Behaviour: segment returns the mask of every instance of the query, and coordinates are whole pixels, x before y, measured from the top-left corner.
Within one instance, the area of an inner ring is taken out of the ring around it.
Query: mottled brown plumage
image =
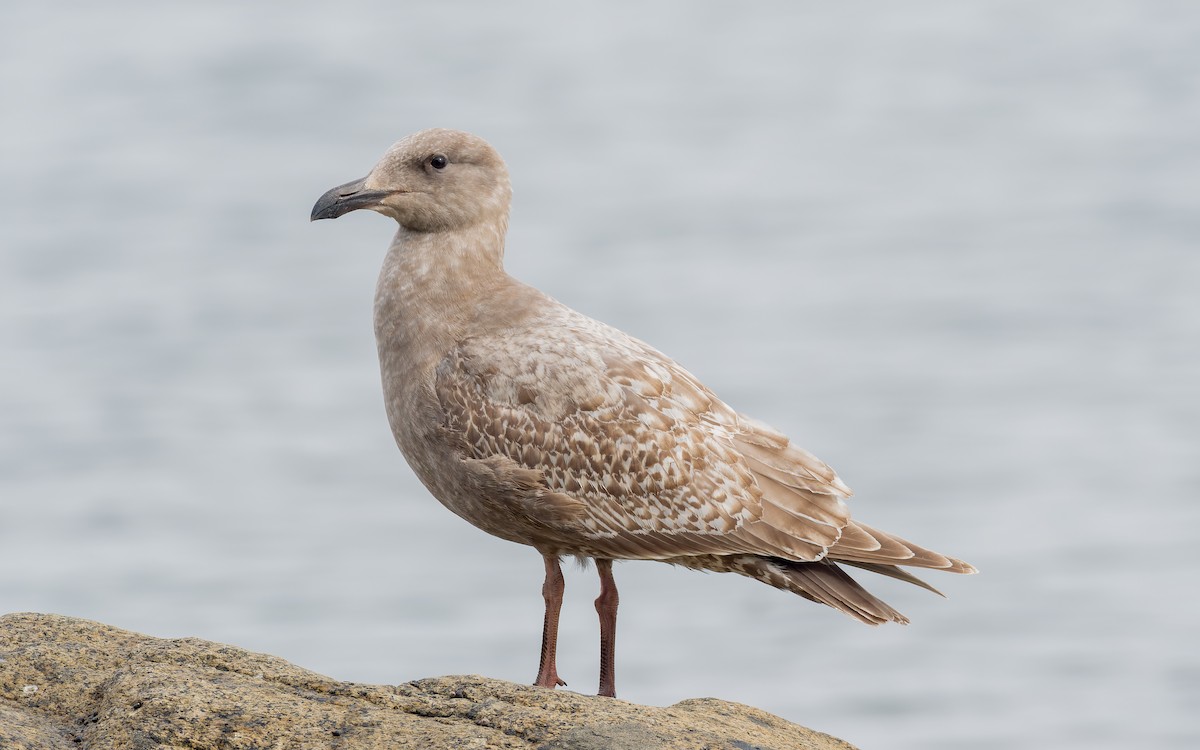
[[[511,191],[503,160],[483,140],[465,133],[439,129],[419,132],[395,144],[366,178],[330,190],[314,206],[313,219],[330,218],[364,207],[394,218],[400,226],[385,261],[377,286],[375,322],[387,412],[397,443],[419,478],[446,507],[486,532],[536,548],[546,560],[546,619],[538,685],[560,685],[553,658],[563,583],[557,560],[566,555],[596,559],[601,574],[602,694],[615,694],[612,661],[616,608],[610,561],[617,559],[658,560],[696,569],[737,573],[828,605],[868,624],[907,619],[859,586],[837,563],[844,563],[930,588],[898,565],[971,573],[973,567],[852,520],[845,501],[851,493],[831,468],[776,431],[735,412],[682,367],[643,342],[578,313],[508,276],[501,267]]]

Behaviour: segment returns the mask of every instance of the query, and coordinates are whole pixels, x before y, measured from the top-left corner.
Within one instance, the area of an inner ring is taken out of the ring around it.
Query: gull
[[[899,566],[973,574],[973,567],[852,519],[846,501],[852,493],[831,468],[783,434],[732,409],[679,364],[644,342],[568,307],[508,275],[502,266],[512,189],[504,160],[483,138],[455,130],[429,128],[394,143],[367,176],[328,190],[313,206],[311,220],[332,219],[362,208],[393,218],[399,225],[378,277],[373,315],[386,411],[397,444],[417,477],[446,508],[485,532],[535,549],[543,556],[545,613],[537,686],[565,685],[556,667],[558,621],[565,584],[559,563],[564,556],[594,560],[599,575],[600,695],[615,697],[615,640],[618,594],[612,571],[613,560],[655,560],[693,569],[739,574],[836,609],[866,624],[907,623],[906,617],[862,588],[841,566],[847,565],[936,590]]]

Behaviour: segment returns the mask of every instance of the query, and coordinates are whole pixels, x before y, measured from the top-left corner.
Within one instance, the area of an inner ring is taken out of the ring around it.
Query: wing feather
[[[723,426],[708,417],[715,407],[728,408],[663,355],[647,356],[648,347],[611,329],[588,335],[587,325],[602,326],[581,316],[574,323],[571,337],[546,339],[546,325],[506,332],[503,339],[480,337],[465,340],[442,360],[436,371],[435,390],[444,415],[444,428],[456,436],[465,461],[501,456],[540,474],[543,491],[576,497],[585,509],[577,526],[579,551],[626,557],[656,559],[678,554],[749,552],[755,546],[748,540],[727,535],[762,515],[754,475],[725,440]]]
[[[659,560],[690,555],[763,555],[796,562],[841,561],[908,581],[895,564],[969,572],[969,565],[852,521],[845,500],[852,493],[831,468],[775,430],[734,412],[678,364],[636,339],[565,308],[552,309],[562,320],[537,320],[498,336],[480,336],[464,340],[438,364],[434,385],[447,432],[457,436],[463,460],[505,459],[536,477],[537,502],[516,504],[526,509],[549,508],[575,525],[543,543],[566,554]],[[859,615],[892,618],[876,605],[857,600],[834,573],[789,573],[793,583],[826,601],[841,597],[843,608],[859,606]]]

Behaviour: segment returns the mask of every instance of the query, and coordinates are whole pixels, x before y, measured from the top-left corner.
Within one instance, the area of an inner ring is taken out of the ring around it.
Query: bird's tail
[[[908,619],[889,605],[868,592],[836,564],[826,560],[815,562],[796,562],[776,557],[743,554],[739,555],[707,555],[672,559],[665,561],[692,568],[717,572],[734,572],[836,609],[866,624],[877,625],[886,622],[908,623]],[[879,570],[873,570],[930,588],[927,584],[901,570],[899,575]]]

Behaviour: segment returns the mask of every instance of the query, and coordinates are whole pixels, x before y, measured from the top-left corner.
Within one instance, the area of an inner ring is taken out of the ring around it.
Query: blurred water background
[[[535,551],[489,538],[445,511],[416,482],[393,445],[382,411],[370,318],[374,277],[394,228],[374,213],[309,225],[309,207],[326,188],[363,175],[392,141],[428,125],[467,129],[487,137],[509,161],[516,193],[508,251],[509,271],[580,310],[632,332],[680,360],[734,406],[783,430],[836,467],[856,492],[856,516],[979,565],[976,578],[930,575],[950,600],[883,579],[870,586],[914,620],[910,626],[873,629],[763,585],[640,562],[617,565],[622,601],[617,678],[623,699],[660,705],[707,694],[755,705],[869,748],[1200,747],[1200,566],[1200,5],[1186,2],[921,2],[263,3],[115,1],[12,4],[0,29],[0,611],[56,611],[165,637],[192,635],[271,653],[340,679],[388,683],[457,672],[532,681],[541,622],[541,565]],[[559,668],[574,689],[594,693],[597,667],[594,572],[569,571]]]

